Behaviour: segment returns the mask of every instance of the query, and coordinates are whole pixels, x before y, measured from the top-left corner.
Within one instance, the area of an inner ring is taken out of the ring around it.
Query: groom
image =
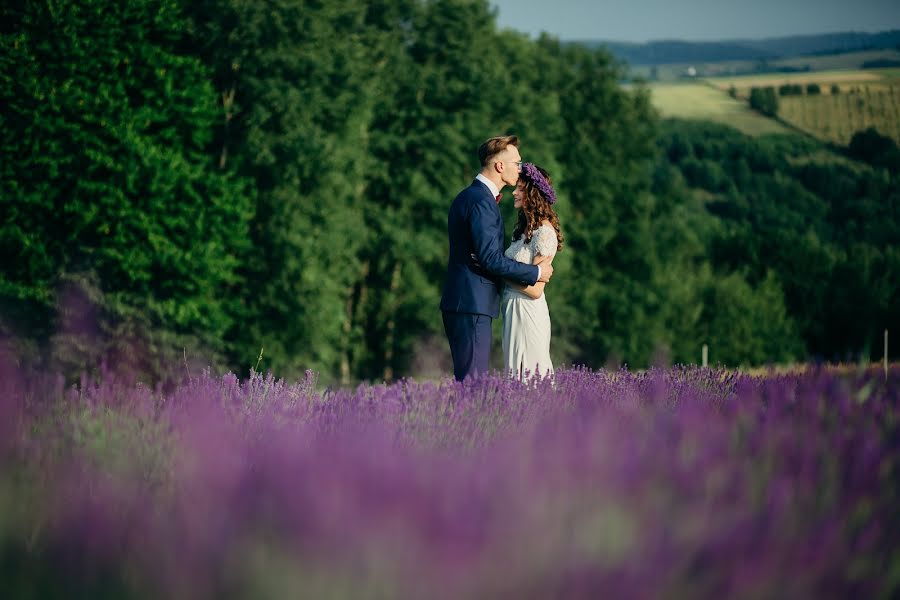
[[[506,185],[515,186],[518,180],[521,162],[516,135],[489,138],[478,149],[481,170],[472,184],[457,195],[449,210],[448,229],[450,250],[447,273],[441,304],[444,326],[452,354],[455,378],[460,381],[471,375],[486,372],[489,368],[489,356],[491,344],[491,321],[499,315],[499,298],[502,279],[508,279],[527,285],[549,281],[553,271],[551,259],[544,257],[532,266],[505,257],[503,244],[505,240],[504,226],[498,206],[501,196],[500,190]]]

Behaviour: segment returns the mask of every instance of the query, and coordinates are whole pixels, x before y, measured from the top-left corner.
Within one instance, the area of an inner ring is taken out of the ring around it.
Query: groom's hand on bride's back
[[[479,262],[475,253],[470,253],[471,267],[480,275],[486,275],[482,266],[480,262]]]
[[[536,256],[532,264],[540,266],[541,277],[537,281],[546,283],[549,282],[550,278],[553,274],[552,257],[546,256]]]

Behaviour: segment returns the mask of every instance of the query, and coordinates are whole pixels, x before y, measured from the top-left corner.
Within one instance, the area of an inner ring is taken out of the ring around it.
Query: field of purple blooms
[[[696,367],[642,372],[559,370],[554,379],[524,383],[494,375],[461,383],[403,381],[390,386],[364,385],[348,390],[320,390],[314,372],[294,385],[256,374],[244,382],[230,374],[192,376],[176,387],[151,389],[106,375],[71,386],[52,376],[27,376],[8,363],[0,366],[0,589],[4,598],[774,598],[897,598],[900,587],[900,369],[834,375],[824,370],[762,378]]]

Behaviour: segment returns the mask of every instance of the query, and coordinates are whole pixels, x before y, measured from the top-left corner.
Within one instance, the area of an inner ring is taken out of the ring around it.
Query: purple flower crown
[[[521,173],[534,183],[549,204],[552,205],[556,202],[556,195],[549,181],[544,177],[533,163],[523,163]]]

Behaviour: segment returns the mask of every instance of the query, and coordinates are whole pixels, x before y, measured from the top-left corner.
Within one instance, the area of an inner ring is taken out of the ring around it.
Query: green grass
[[[679,118],[697,120],[708,120],[732,126],[746,134],[757,135],[776,133],[788,133],[790,130],[774,120],[765,117],[749,108],[746,102],[732,98],[726,92],[700,82],[671,84],[649,84],[653,104],[664,118]]]
[[[726,78],[707,79],[708,83],[724,91],[734,87],[739,98],[746,101],[752,87],[777,86],[788,83],[804,86],[815,83],[821,87],[821,94],[779,97],[778,118],[790,126],[823,141],[846,145],[856,132],[872,127],[876,128],[879,132],[900,142],[900,69],[886,69],[858,70],[839,70],[797,74],[771,74]],[[836,86],[840,91],[832,95],[832,86]]]
[[[886,81],[891,84],[895,84],[900,83],[900,68],[888,68],[886,69],[877,69],[872,71],[879,74]]]
[[[849,143],[854,133],[873,127],[882,134],[900,142],[900,86],[895,85],[884,89],[871,89],[867,86],[855,93],[842,93],[834,95],[802,96],[784,98],[780,100],[779,117],[794,126],[820,139],[844,145]]]
[[[846,145],[856,132],[871,127],[900,142],[900,68],[863,70],[835,70],[793,74],[777,73],[713,78],[675,83],[652,83],[648,85],[653,103],[663,117],[713,121],[729,125],[749,135],[758,135],[801,131],[822,141]],[[779,97],[779,120],[767,118],[749,108],[747,100],[752,87],[779,86],[786,83],[805,85],[816,83],[821,87],[821,95]],[[835,95],[830,94],[833,85],[841,90]],[[737,98],[732,98],[728,92],[733,86]]]

